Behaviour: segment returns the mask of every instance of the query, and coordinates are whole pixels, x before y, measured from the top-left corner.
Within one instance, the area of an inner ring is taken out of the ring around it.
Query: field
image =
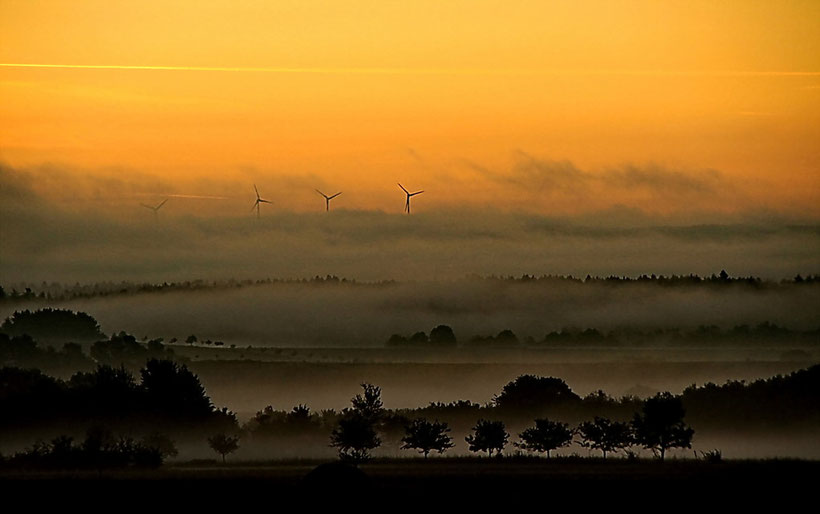
[[[683,495],[718,494],[710,501],[744,502],[768,497],[783,500],[806,494],[820,470],[820,462],[792,460],[730,460],[714,463],[699,461],[665,461],[612,459],[473,458],[375,459],[360,466],[361,473],[332,465],[324,478],[305,478],[321,461],[256,462],[237,462],[224,465],[208,462],[195,462],[168,466],[152,471],[58,472],[3,472],[0,481],[15,496],[47,488],[51,491],[60,491],[63,499],[81,499],[92,493],[97,501],[130,499],[140,504],[171,492],[174,503],[208,502],[229,503],[267,499],[307,501],[312,504],[335,501],[359,503],[363,506],[377,499],[388,500],[396,493],[412,503],[443,497],[447,503],[532,499],[553,502],[583,494],[585,504],[613,501],[644,502],[651,498],[668,500]],[[139,492],[151,492],[143,497]]]

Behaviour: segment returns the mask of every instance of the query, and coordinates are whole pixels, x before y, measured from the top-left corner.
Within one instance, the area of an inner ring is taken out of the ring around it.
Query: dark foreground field
[[[397,502],[435,497],[457,502],[533,498],[557,500],[564,499],[586,502],[603,500],[636,502],[664,496],[668,499],[699,497],[706,500],[701,494],[717,495],[712,498],[743,499],[745,504],[758,498],[788,499],[811,494],[820,473],[820,461],[784,460],[727,460],[720,462],[685,460],[654,461],[650,460],[555,458],[551,459],[519,458],[491,459],[485,458],[375,459],[356,468],[316,461],[217,464],[208,462],[171,465],[157,470],[89,471],[3,471],[0,475],[1,488],[10,496],[35,494],[39,491],[59,492],[62,499],[126,500],[137,503],[169,494],[178,500],[226,502],[266,500],[353,501],[363,504],[388,497]]]

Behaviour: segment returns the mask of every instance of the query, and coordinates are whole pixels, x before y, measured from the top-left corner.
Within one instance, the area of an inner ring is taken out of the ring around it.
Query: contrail
[[[636,76],[667,76],[672,77],[703,76],[726,77],[811,77],[820,76],[820,71],[793,71],[771,70],[755,71],[733,70],[642,70],[620,69],[530,69],[458,68],[411,68],[389,67],[355,68],[290,67],[220,67],[198,66],[151,66],[105,65],[55,64],[25,63],[0,63],[0,67],[11,68],[40,68],[63,69],[160,71],[225,72],[295,74],[347,74],[402,75],[576,75],[602,76],[611,75]]]
[[[148,193],[138,193],[137,196],[165,197],[172,198],[202,199],[226,200],[230,199],[229,197],[219,196],[197,195],[176,194]]]
[[[176,198],[204,199],[209,199],[224,200],[231,199],[228,197],[217,196],[199,195],[194,195],[173,194],[161,195],[159,196],[164,196]]]

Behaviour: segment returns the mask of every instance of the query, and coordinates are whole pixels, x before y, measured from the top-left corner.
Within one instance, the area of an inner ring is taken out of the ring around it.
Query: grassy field
[[[808,491],[820,473],[820,461],[782,460],[725,460],[717,463],[689,460],[650,460],[555,458],[508,458],[500,459],[478,458],[375,459],[360,466],[361,473],[340,473],[338,467],[319,481],[304,478],[322,461],[288,461],[259,463],[235,462],[224,465],[213,462],[194,462],[165,466],[156,470],[130,470],[94,472],[1,471],[0,478],[5,490],[20,493],[30,490],[66,488],[79,496],[94,492],[95,497],[126,495],[146,490],[152,493],[201,494],[278,498],[283,494],[328,492],[360,496],[363,500],[380,494],[394,498],[419,498],[419,494],[469,499],[486,494],[497,500],[501,494],[517,498],[529,497],[568,498],[572,495],[617,494],[613,501],[630,497],[634,500],[657,494],[669,494],[671,498],[690,493],[753,493],[769,496]]]

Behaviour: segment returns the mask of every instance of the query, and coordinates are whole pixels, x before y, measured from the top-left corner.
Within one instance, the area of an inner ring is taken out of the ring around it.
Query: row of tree
[[[534,425],[521,432],[514,446],[522,450],[550,456],[551,451],[570,445],[577,434],[581,446],[601,451],[604,458],[609,453],[639,445],[651,450],[662,460],[670,448],[690,448],[694,430],[684,422],[685,411],[680,399],[668,393],[661,393],[645,401],[640,413],[636,413],[631,422],[620,422],[597,416],[591,421],[586,421],[572,429],[569,424],[544,418],[534,419]],[[379,388],[371,384],[362,384],[364,391],[352,399],[352,407],[343,411],[342,416],[331,435],[331,446],[337,448],[342,459],[357,462],[369,459],[370,451],[380,446],[379,427],[384,416]],[[443,453],[454,446],[447,422],[433,421],[418,417],[406,425],[401,448],[416,450],[426,457],[433,451]],[[479,419],[465,440],[472,452],[487,452],[488,456],[501,455],[510,438],[503,421]]]

